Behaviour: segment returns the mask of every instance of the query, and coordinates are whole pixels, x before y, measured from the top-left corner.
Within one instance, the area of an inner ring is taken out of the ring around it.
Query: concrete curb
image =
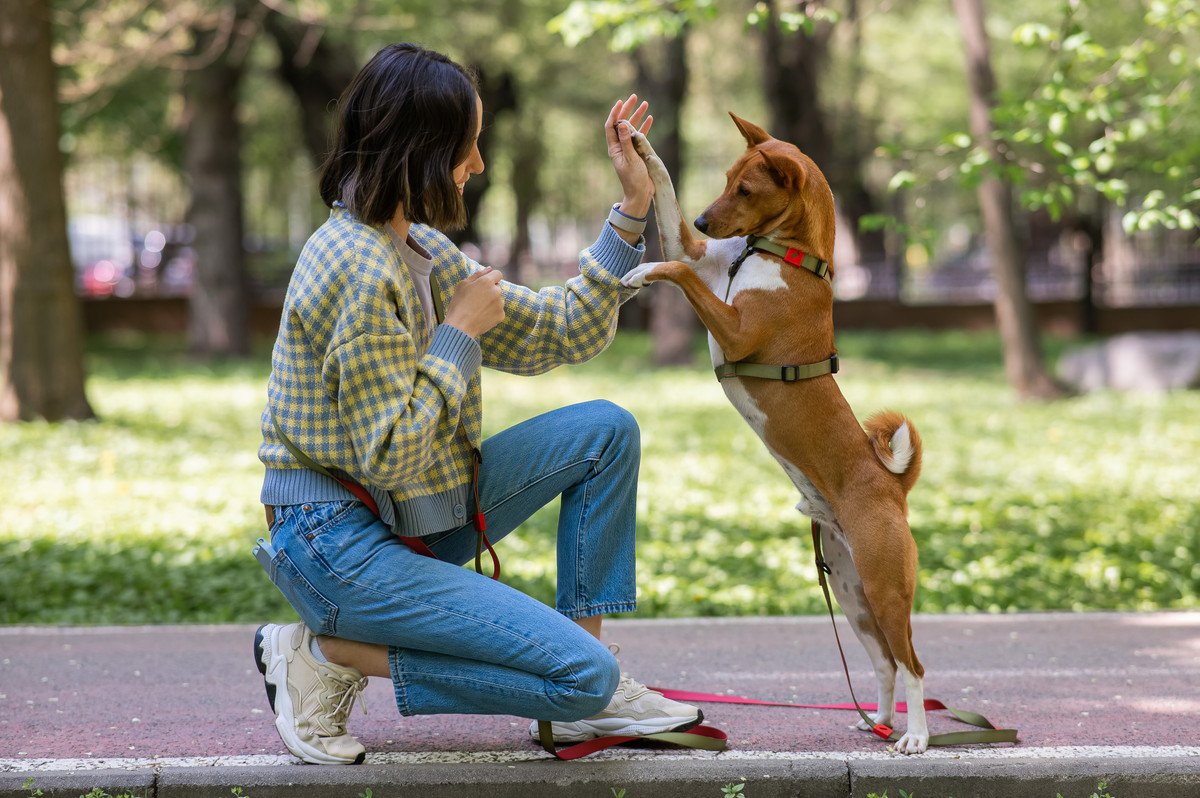
[[[248,798],[289,798],[302,795],[335,798],[359,798],[370,788],[372,798],[480,798],[486,790],[486,798],[612,798],[614,789],[624,789],[626,798],[722,798],[721,786],[745,782],[745,798],[866,798],[873,793],[898,798],[902,789],[917,798],[1082,798],[1090,797],[1103,779],[1114,798],[1183,798],[1200,793],[1200,758],[1132,759],[899,759],[685,760],[675,759],[629,761],[438,764],[380,764],[355,767],[283,766],[168,767],[138,771],[114,770],[14,772],[0,773],[0,798],[30,798],[27,779],[48,798],[78,798],[98,787],[115,797],[126,793],[143,798],[214,798],[233,795],[236,787]]]

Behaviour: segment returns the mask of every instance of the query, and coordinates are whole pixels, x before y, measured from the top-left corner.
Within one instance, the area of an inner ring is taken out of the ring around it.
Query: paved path
[[[369,715],[355,710],[349,728],[370,751],[364,768],[325,768],[296,765],[280,744],[251,654],[252,626],[217,626],[85,628],[0,628],[0,796],[29,795],[19,787],[30,776],[47,794],[76,795],[96,786],[142,790],[144,795],[228,795],[234,785],[253,795],[295,795],[299,785],[323,785],[317,794],[357,796],[370,784],[375,796],[402,795],[419,783],[429,796],[475,795],[483,782],[495,798],[511,795],[590,795],[612,798],[608,786],[627,787],[627,798],[720,795],[720,785],[747,778],[746,798],[780,795],[866,795],[867,791],[904,788],[922,798],[944,794],[1025,796],[1089,795],[1099,777],[1111,774],[1114,796],[1200,796],[1200,613],[982,615],[914,617],[914,639],[927,671],[927,694],[1021,731],[1018,745],[942,749],[917,758],[894,754],[876,737],[850,729],[854,713],[719,705],[705,706],[708,721],[730,733],[731,750],[720,755],[625,748],[577,763],[554,763],[527,739],[527,722],[513,717],[453,716],[400,718],[387,681],[374,679],[365,694]],[[610,621],[605,639],[620,644],[624,669],[649,684],[797,702],[840,702],[848,699],[827,618]],[[853,641],[847,648],[860,698],[874,700],[867,657]],[[932,732],[967,729],[941,713],[930,713]],[[1030,790],[1013,792],[1014,779]]]

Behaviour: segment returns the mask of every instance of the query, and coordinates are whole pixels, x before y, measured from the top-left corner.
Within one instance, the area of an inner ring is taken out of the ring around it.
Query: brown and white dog
[[[694,223],[710,240],[699,239],[683,219],[668,172],[643,135],[635,134],[635,147],[646,162],[655,186],[655,205],[664,255],[674,260],[640,265],[622,280],[630,288],[665,279],[680,287],[708,330],[713,366],[736,362],[779,365],[812,364],[823,375],[792,380],[728,374],[720,381],[729,399],[763,441],[802,495],[796,508],[820,524],[823,550],[833,592],[871,659],[878,682],[877,724],[893,725],[897,670],[905,681],[909,726],[894,748],[908,754],[926,751],[929,736],[924,708],[923,669],[912,646],[910,618],[916,585],[917,549],[908,525],[906,496],[919,476],[922,444],[914,425],[898,412],[881,412],[860,425],[829,371],[836,368],[833,322],[832,262],[835,233],[834,199],[820,168],[798,148],[731,114],[749,147],[728,172],[725,190]],[[758,250],[747,253],[747,237],[767,236],[786,257]]]

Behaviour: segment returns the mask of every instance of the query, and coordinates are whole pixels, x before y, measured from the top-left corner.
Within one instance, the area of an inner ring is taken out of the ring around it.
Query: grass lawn
[[[925,439],[925,468],[911,498],[911,523],[922,554],[917,611],[1195,608],[1200,601],[1200,391],[1153,397],[1101,393],[1051,404],[1017,404],[1004,382],[996,336],[960,333],[842,333],[839,337],[843,371],[837,379],[860,417],[887,406],[905,411]],[[0,623],[115,623],[256,621],[294,616],[248,552],[262,530],[258,428],[268,370],[267,346],[248,362],[208,365],[188,362],[178,341],[106,336],[89,342],[89,395],[101,422],[0,426]],[[797,496],[780,469],[727,401],[703,359],[692,369],[654,370],[648,366],[646,337],[624,333],[609,351],[591,363],[531,379],[485,372],[485,431],[489,434],[547,409],[592,398],[605,397],[633,411],[643,428],[643,460],[639,497],[639,616],[817,613],[823,608],[813,572],[806,521],[793,509]],[[500,547],[507,582],[548,602],[553,599],[555,507],[548,507]],[[1064,342],[1046,342],[1057,353]]]

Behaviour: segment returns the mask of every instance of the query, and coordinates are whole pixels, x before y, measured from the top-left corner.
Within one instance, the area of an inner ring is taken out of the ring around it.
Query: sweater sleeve
[[[451,326],[440,325],[423,357],[417,357],[415,343],[409,331],[400,328],[387,333],[361,332],[329,351],[323,366],[323,379],[338,403],[340,418],[350,437],[362,480],[368,485],[390,491],[423,473],[431,465],[433,452],[449,444],[455,434],[469,383],[479,372],[481,355],[477,341]]]
[[[480,337],[483,365],[510,373],[528,375],[542,373],[560,365],[581,363],[597,355],[607,347],[615,334],[618,308],[632,294],[620,285],[620,278],[640,261],[645,251],[644,241],[631,247],[606,223],[597,241],[580,254],[580,274],[560,286],[550,286],[537,291],[506,281],[501,283],[505,314],[504,321]],[[472,270],[482,268],[471,263]]]

